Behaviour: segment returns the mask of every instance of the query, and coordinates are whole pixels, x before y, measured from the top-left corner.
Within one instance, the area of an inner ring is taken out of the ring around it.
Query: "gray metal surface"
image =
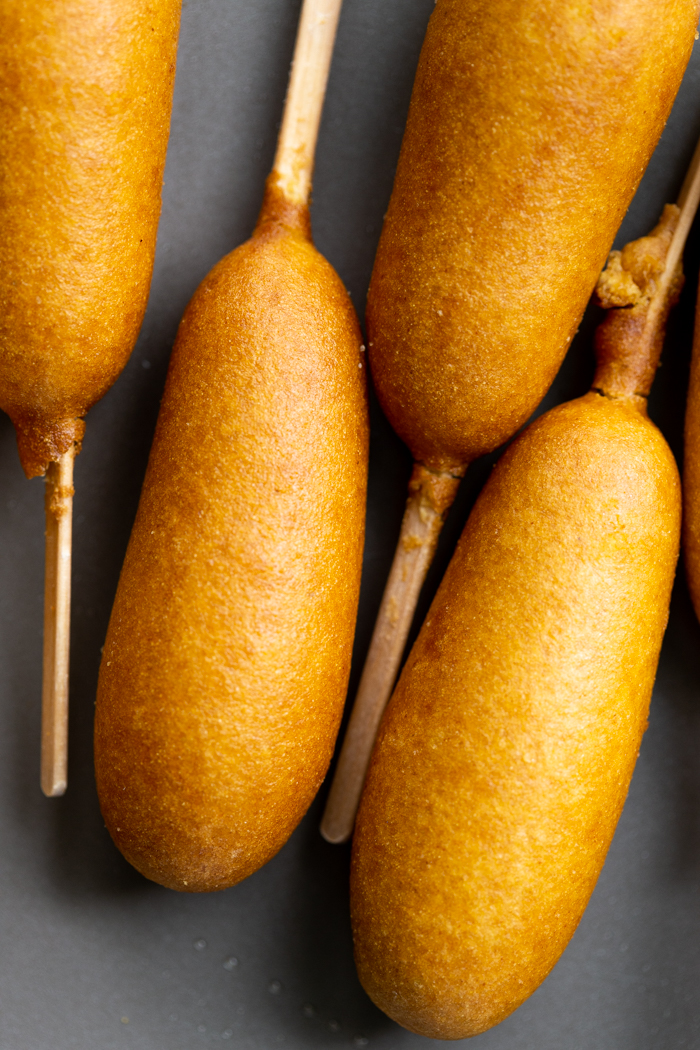
[[[431,1043],[400,1029],[373,1007],[357,983],[352,960],[347,901],[348,849],[326,845],[316,832],[322,796],[286,847],[266,868],[232,890],[212,895],[181,896],[143,880],[116,852],[101,822],[93,781],[91,749],[92,714],[100,650],[136,504],[176,326],[188,299],[210,266],[251,232],[271,162],[298,12],[298,0],[186,0],[157,261],[146,322],[133,358],[117,384],[89,416],[85,447],[77,462],[69,791],[62,800],[44,800],[38,787],[43,555],[42,482],[23,479],[10,422],[0,421],[0,1050],[189,1050],[220,1045],[253,1049],[362,1047],[403,1050]],[[700,636],[680,574],[648,729],[626,808],[594,897],[567,952],[540,990],[505,1023],[473,1041],[474,1050],[685,1050],[700,1047]],[[433,0],[346,0],[319,147],[313,216],[316,243],[340,272],[361,311],[381,221],[388,200],[417,56]],[[374,406],[366,564],[353,681],[364,653],[399,525],[410,458]],[[696,53],[665,136],[623,227],[621,241],[647,232],[667,199],[674,199],[700,127],[700,58]],[[700,247],[700,229],[695,227],[687,255],[688,286],[674,319],[651,410],[679,454]],[[546,405],[583,393],[592,375],[590,336],[596,316],[588,314]],[[474,465],[451,516],[427,591],[432,592],[491,461]]]

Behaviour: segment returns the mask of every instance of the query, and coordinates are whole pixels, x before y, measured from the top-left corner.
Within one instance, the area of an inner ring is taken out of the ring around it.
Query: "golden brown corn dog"
[[[421,54],[398,169],[374,267],[366,310],[372,377],[385,412],[418,461],[437,471],[454,471],[506,441],[534,410],[550,385],[578,325],[617,230],[665,124],[691,52],[698,15],[697,0],[628,0],[614,4],[601,0],[574,7],[551,0],[438,0]]]
[[[654,233],[614,254],[598,288],[605,305],[626,306],[611,312],[597,332],[598,366],[592,391],[551,411],[531,425],[502,457],[478,500],[384,716],[370,766],[355,831],[351,884],[356,959],[361,980],[374,1002],[411,1031],[436,1038],[461,1038],[481,1033],[510,1014],[544,979],[573,935],[599,874],[624,802],[644,729],[671,594],[680,529],[680,489],[675,462],[666,442],[647,416],[646,400],[660,352],[666,316],[683,283],[678,258],[688,223],[672,241],[680,209],[668,205]]]
[[[544,0],[437,0],[420,57],[397,173],[373,271],[367,306],[367,325],[372,376],[384,411],[416,461],[402,532],[322,828],[332,842],[349,837],[375,729],[394,682],[424,576],[430,564],[445,515],[468,463],[507,440],[535,409],[549,387],[573,337],[618,228],[664,126],[692,48],[698,13],[697,0],[628,0],[570,5]]]
[[[153,264],[174,81],[180,0],[8,0],[0,8],[0,121],[4,133],[0,161],[0,404],[15,424],[21,462],[28,477],[46,474],[46,545],[43,662],[41,783],[45,795],[63,795],[67,779],[68,679],[72,537],[73,464],[83,436],[85,412],[106,392],[126,363],[138,334],[146,306]]]
[[[340,8],[339,0],[305,0],[280,147],[253,238],[222,260],[201,284],[185,314],[177,338],[143,491],[113,610],[100,673],[95,732],[96,774],[102,812],[111,835],[128,860],[149,878],[181,891],[213,890],[232,885],[259,868],[282,846],[312,801],[330,762],[347,688],[362,561],[368,438],[364,357],[357,317],[342,282],[312,244],[307,203],[315,132],[301,135],[308,159],[302,165],[293,110],[298,75],[303,78],[310,35],[328,29]]]
[[[9,0],[0,11],[0,122],[4,130],[0,164],[0,407],[11,416],[17,432],[20,455],[27,477],[39,475],[82,437],[84,413],[103,395],[124,367],[137,337],[146,306],[154,256],[174,81],[180,0],[160,0],[147,4],[131,0]]]

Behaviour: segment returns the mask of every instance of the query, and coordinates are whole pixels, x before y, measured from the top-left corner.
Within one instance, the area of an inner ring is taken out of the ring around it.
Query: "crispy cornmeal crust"
[[[307,211],[287,207],[270,191],[253,238],[222,260],[202,283],[185,313],[176,343],[144,487],[110,623],[99,680],[95,738],[96,773],[101,806],[110,834],[129,861],[150,879],[179,890],[216,890],[236,883],[264,864],[284,843],[312,801],[330,762],[347,688],[362,561],[368,440],[364,355],[355,311],[339,278],[310,242]]]
[[[397,173],[372,277],[367,313],[372,373],[383,409],[416,458],[435,469],[452,469],[501,444],[525,421],[546,392],[572,339],[617,230],[663,128],[691,51],[698,12],[697,0],[628,0],[616,3],[600,0],[574,5],[545,0],[437,0],[421,55]]]
[[[361,982],[376,1004],[405,1027],[432,1038],[457,1039],[481,1033],[510,1014],[544,979],[573,935],[599,874],[624,802],[643,733],[668,609],[680,529],[680,490],[674,458],[660,434],[646,416],[643,399],[616,399],[592,392],[541,417],[505,452],[476,504],[383,720],[365,788],[354,837],[351,894],[356,959]]]
[[[22,464],[28,476],[39,475],[83,434],[82,416],[107,390],[128,360],[143,318],[152,270],[174,81],[180,0],[43,0],[31,3],[9,0],[0,7],[0,124],[4,141],[0,155],[0,407],[10,415],[16,427]]]

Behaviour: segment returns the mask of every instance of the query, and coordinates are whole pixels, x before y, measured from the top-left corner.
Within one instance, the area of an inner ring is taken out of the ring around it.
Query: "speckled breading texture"
[[[212,890],[234,884],[260,867],[282,846],[312,801],[330,762],[347,687],[361,571],[368,443],[365,368],[358,323],[345,287],[302,230],[264,221],[250,240],[219,263],[196,292],[179,330],[143,492],[114,606],[100,674],[95,737],[97,782],[102,810],[111,835],[128,860],[147,877],[179,890]]]
[[[683,547],[687,581],[696,614],[700,619],[700,298],[696,309],[695,332],[686,409],[683,475],[683,500],[684,506],[683,529]]]
[[[372,276],[367,312],[370,361],[378,395],[389,420],[417,459],[439,469],[465,463],[502,443],[526,420],[546,392],[572,339],[617,230],[663,128],[691,51],[698,14],[697,0],[590,0],[576,5],[547,0],[438,0],[421,54],[397,174]]]
[[[0,315],[0,406],[13,418],[23,465],[29,477],[41,473],[82,434],[81,416],[105,393],[126,363],[137,336],[145,309],[153,264],[174,81],[180,0],[5,0],[0,7]]]
[[[627,791],[646,721],[677,557],[680,520],[680,491],[675,462],[660,433],[634,405],[592,392],[539,418],[503,456],[477,502],[384,717],[361,804],[353,846],[352,913],[357,965],[364,988],[385,1012],[412,1031],[436,1038],[456,1039],[480,1033],[509,1015],[544,979],[571,938],[599,876]]]

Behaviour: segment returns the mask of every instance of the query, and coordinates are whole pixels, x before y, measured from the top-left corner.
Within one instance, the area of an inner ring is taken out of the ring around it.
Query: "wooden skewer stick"
[[[305,204],[309,201],[316,145],[342,0],[304,0],[300,18],[288,89],[273,168],[277,178],[277,186],[289,201],[298,204]]]
[[[673,278],[674,272],[683,252],[686,240],[695,217],[700,201],[700,140],[696,147],[677,200],[677,205],[680,210],[677,224],[666,256],[664,273],[660,276],[659,286],[665,291]],[[660,302],[663,297],[659,295],[655,301]]]
[[[50,464],[47,472],[45,494],[46,530],[42,713],[41,786],[46,797],[63,796],[67,785],[68,699],[72,541],[73,470],[75,450],[73,446],[58,461]]]
[[[398,544],[386,586],[320,829],[324,838],[331,843],[345,842],[351,835],[369,760],[381,718],[392,691],[420,592],[435,551],[446,514],[455,497],[461,478],[447,473],[437,474],[415,463]]]
[[[429,473],[419,465],[415,466],[398,546],[383,598],[354,705],[320,828],[322,836],[329,842],[342,843],[351,837],[372,749],[383,713],[392,691],[422,584],[432,559],[445,515],[455,496],[460,478],[444,475],[432,475],[444,479],[442,498],[432,508],[422,494],[421,480]],[[660,320],[658,316],[667,302],[667,293],[700,201],[700,142],[695,152],[678,199],[680,214],[666,257],[665,268],[648,312],[645,327],[652,340]]]

